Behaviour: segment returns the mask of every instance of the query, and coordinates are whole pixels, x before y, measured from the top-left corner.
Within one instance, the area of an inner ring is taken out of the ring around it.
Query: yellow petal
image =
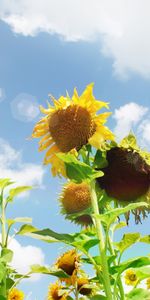
[[[54,140],[53,142],[53,139],[49,139],[49,140],[39,146],[39,151],[43,151],[44,150],[48,147],[53,144]]]
[[[51,113],[53,110],[53,108],[47,108],[49,109],[44,108],[41,104],[40,107],[39,106],[41,113],[46,114],[46,115]]]
[[[101,148],[106,140],[114,140],[114,136],[113,134],[107,127],[101,126],[101,128],[99,127],[93,135],[88,141],[92,146],[98,149],[102,149]]]
[[[54,144],[47,152],[44,159],[44,164],[48,164],[49,163],[49,159],[51,155],[59,152],[59,151],[58,147]]]
[[[42,129],[44,130],[39,130],[32,133],[32,137],[34,138],[38,138],[46,134],[48,131],[47,129]]]
[[[42,145],[47,139],[51,138],[51,137],[50,133],[48,133],[39,141],[39,145]]]

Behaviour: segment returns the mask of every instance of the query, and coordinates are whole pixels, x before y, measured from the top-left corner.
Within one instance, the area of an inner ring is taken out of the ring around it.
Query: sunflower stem
[[[110,280],[108,267],[106,254],[105,251],[105,240],[104,238],[102,225],[100,220],[98,216],[99,214],[99,209],[98,204],[97,197],[95,189],[95,181],[92,181],[91,184],[91,202],[94,214],[94,216],[93,218],[95,222],[95,226],[97,234],[97,236],[99,240],[99,250],[101,258],[102,264],[102,271],[103,275],[104,287],[107,298],[107,300],[112,300],[112,296]]]
[[[123,285],[119,274],[118,277],[118,285],[120,293],[121,300],[125,300],[124,290]],[[115,255],[115,252],[113,246],[113,242],[108,235],[108,241],[110,253],[113,255]],[[114,266],[117,266],[117,263],[115,258],[114,262]]]
[[[6,224],[5,207],[5,201],[3,193],[3,189],[2,188],[1,195],[1,233],[2,231],[1,238],[1,254],[2,256],[3,251],[6,246]],[[6,265],[7,264],[3,263],[5,268],[5,271],[4,272],[2,281],[0,291],[0,295],[6,298],[7,296],[6,279]]]

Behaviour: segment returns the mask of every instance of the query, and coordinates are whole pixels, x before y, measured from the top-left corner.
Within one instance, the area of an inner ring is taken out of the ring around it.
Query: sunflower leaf
[[[75,156],[71,154],[66,154],[60,153],[56,155],[65,163],[67,176],[70,179],[78,183],[80,183],[85,180],[93,180],[96,178],[103,176],[103,172],[94,170],[94,169],[85,163],[78,160]]]
[[[31,269],[31,273],[39,273],[56,276],[60,278],[67,278],[70,276],[66,274],[63,270],[55,268],[54,266],[54,268],[50,268],[45,266],[37,265],[33,265],[29,268]]]
[[[137,208],[142,206],[147,207],[148,207],[148,204],[145,202],[140,202],[136,203],[133,203],[129,204],[125,207],[112,209],[107,212],[106,213],[97,215],[98,218],[100,218],[100,220],[106,224],[108,228],[112,223],[113,223],[118,216],[125,213],[129,211]]]
[[[138,300],[140,299],[145,300],[149,300],[150,298],[150,292],[147,290],[139,288],[135,288],[137,289],[133,289],[130,293],[126,295],[126,299],[129,300]]]
[[[146,235],[142,237],[141,237],[139,241],[140,242],[141,242],[145,243],[150,244],[150,235]]]
[[[21,235],[25,235],[36,239],[41,240],[48,243],[57,242],[63,242],[69,244],[71,244],[74,240],[74,239],[73,235],[67,234],[62,234],[55,232],[48,228],[47,229],[39,230],[31,225],[27,225],[27,224],[22,226],[17,234]]]
[[[128,234],[124,234],[122,240],[119,242],[115,242],[114,244],[118,250],[119,250],[121,254],[128,248],[132,246],[134,244],[140,240],[140,233],[126,233]]]
[[[22,193],[26,192],[34,188],[31,186],[20,186],[9,190],[9,194],[6,201],[8,202],[12,202],[14,198],[15,197]]]
[[[146,256],[147,257],[138,257],[125,261],[118,266],[114,266],[110,268],[110,273],[112,274],[119,273],[119,274],[123,273],[126,269],[133,268],[139,268],[145,266],[149,266],[150,264],[150,258]]]

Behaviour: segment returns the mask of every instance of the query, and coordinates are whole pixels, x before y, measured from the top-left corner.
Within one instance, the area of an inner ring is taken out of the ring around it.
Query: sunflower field
[[[68,222],[76,223],[76,232],[66,233],[57,232],[51,229],[51,221],[48,228],[38,228],[31,223],[31,219],[18,217],[11,219],[7,219],[7,210],[17,196],[32,189],[32,186],[23,186],[13,187],[13,178],[0,178],[0,203],[1,215],[0,219],[1,233],[0,280],[0,300],[20,300],[27,299],[24,293],[18,286],[22,280],[27,280],[33,274],[44,274],[49,277],[51,283],[45,292],[45,299],[52,300],[150,300],[150,256],[148,252],[146,256],[138,256],[127,259],[124,254],[130,247],[144,243],[149,247],[150,243],[150,235],[142,235],[138,230],[138,224],[143,223],[150,213],[150,153],[139,147],[135,135],[131,132],[118,143],[114,134],[106,125],[107,120],[111,114],[108,103],[95,99],[93,92],[93,85],[91,82],[80,96],[75,88],[72,97],[67,94],[56,99],[51,95],[46,107],[40,106],[42,116],[35,125],[31,134],[32,139],[37,138],[39,143],[38,151],[46,151],[43,164],[50,167],[53,176],[58,176],[63,183],[62,190],[58,198],[59,211]],[[52,243],[63,244],[66,248],[52,265],[32,264],[27,275],[19,274],[11,265],[13,252],[9,247],[9,243],[12,236],[26,236],[47,244],[50,250]],[[116,233],[130,225],[134,221],[137,225],[137,232],[129,232],[122,235],[119,241],[116,241]],[[14,233],[13,228],[16,223],[23,223]],[[130,291],[125,290],[125,284],[130,287]],[[50,278],[55,278],[55,282]]]

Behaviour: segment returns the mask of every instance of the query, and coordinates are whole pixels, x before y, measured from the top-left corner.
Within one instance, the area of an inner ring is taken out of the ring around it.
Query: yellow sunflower
[[[49,288],[47,300],[66,300],[67,298],[67,294],[64,292],[63,294],[62,286],[57,282],[55,283],[50,285]]]
[[[146,282],[147,288],[148,289],[150,289],[150,278],[148,278]]]
[[[97,148],[101,148],[106,140],[112,140],[113,136],[112,132],[106,127],[104,125],[108,116],[112,113],[107,112],[97,115],[96,114],[97,111],[102,108],[109,108],[108,103],[96,100],[93,94],[93,84],[89,84],[84,91],[81,96],[78,96],[76,88],[71,99],[68,95],[66,97],[62,96],[57,100],[53,97],[51,97],[55,106],[51,106],[48,102],[48,108],[46,109],[41,106],[40,107],[41,112],[46,115],[35,125],[32,135],[33,138],[41,138],[39,145],[39,152],[48,148],[48,150],[45,156],[44,164],[52,163],[52,173],[54,176],[58,174],[66,175],[65,174],[64,164],[61,161],[56,154],[60,152],[66,153],[72,151],[73,149],[78,150],[88,143]]]
[[[126,271],[125,276],[125,281],[126,285],[136,286],[135,285],[137,284],[138,280],[137,276],[135,272],[132,270],[130,269]]]
[[[92,289],[86,285],[89,285],[89,281],[88,278],[84,277],[80,277],[82,278],[78,278],[77,281],[77,287],[80,294],[85,295],[90,295],[92,293]]]
[[[15,288],[14,288],[9,292],[8,296],[8,300],[23,300],[24,298],[24,293],[21,291]]]
[[[77,273],[79,266],[79,254],[75,251],[77,250],[73,249],[66,252],[61,256],[58,259],[55,265],[60,269],[61,269],[67,274],[71,277],[69,278],[61,278],[61,281],[65,281],[66,283],[70,285],[75,283],[77,278]]]

